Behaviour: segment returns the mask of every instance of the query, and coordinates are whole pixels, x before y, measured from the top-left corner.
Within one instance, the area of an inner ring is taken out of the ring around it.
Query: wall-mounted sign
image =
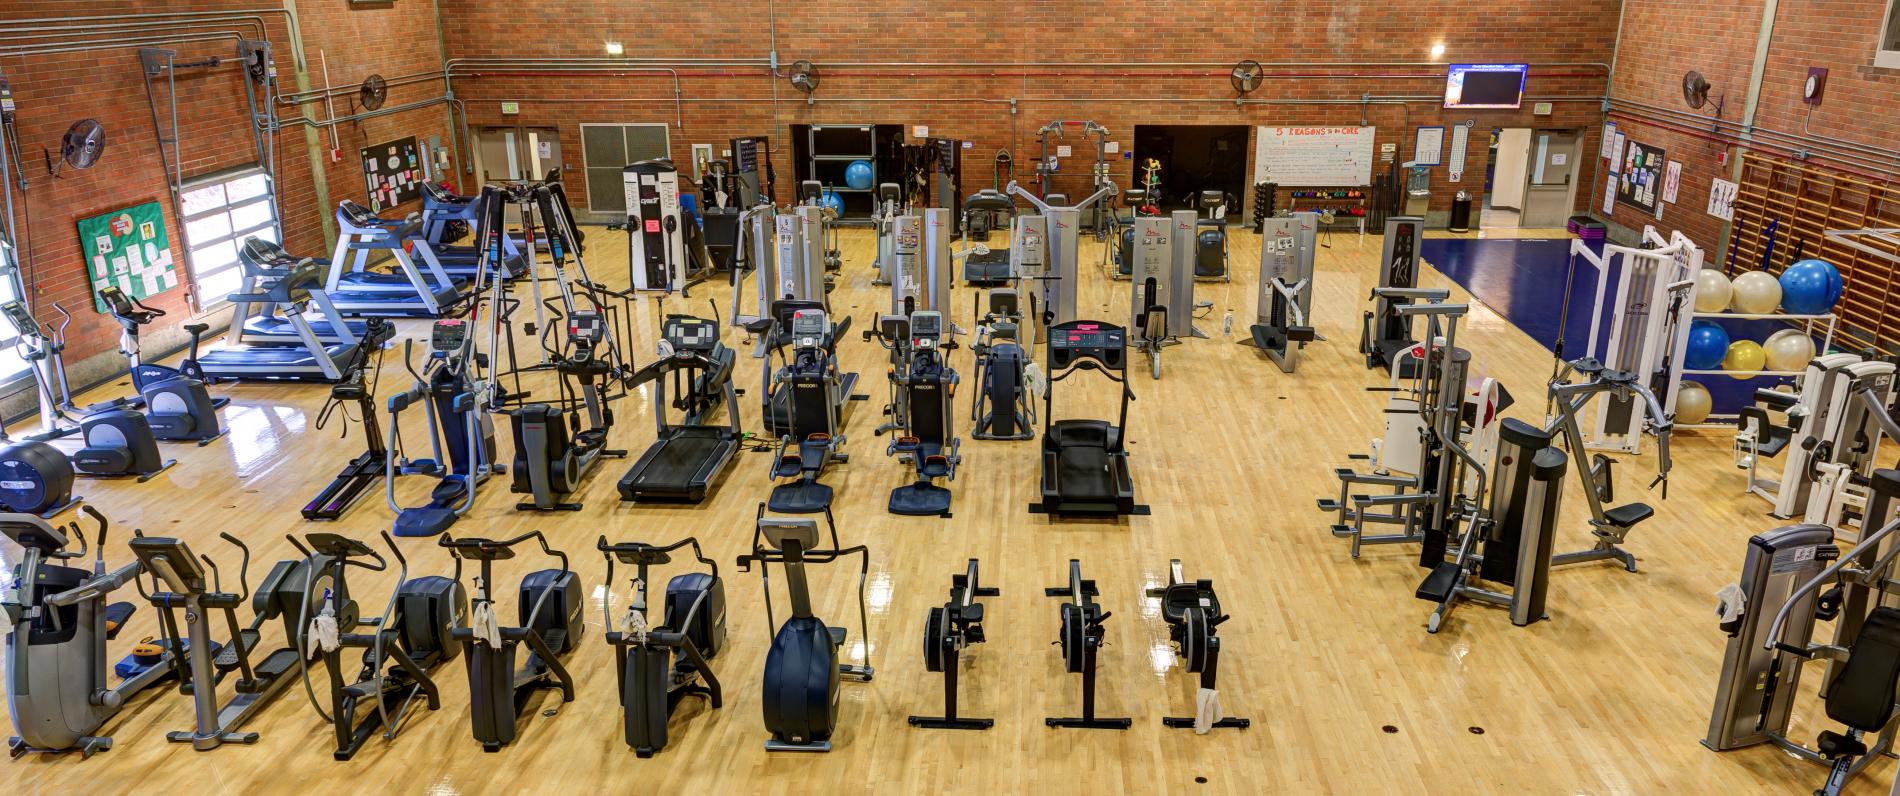
[[[500,103],[500,112],[504,115],[517,115],[519,112],[519,102],[508,101]]]
[[[83,256],[88,264],[88,276],[95,295],[95,307],[102,313],[107,311],[106,304],[97,298],[98,289],[107,285],[116,286],[135,299],[147,298],[171,289],[179,283],[166,232],[163,212],[157,201],[143,204],[93,217],[79,220],[77,224]]]
[[[1538,102],[1534,103],[1533,110],[1534,115],[1547,116],[1553,114],[1553,103],[1549,102]]]

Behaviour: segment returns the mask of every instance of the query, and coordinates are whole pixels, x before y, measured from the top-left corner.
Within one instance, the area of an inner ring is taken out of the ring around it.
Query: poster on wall
[[[377,212],[420,198],[421,162],[416,137],[410,136],[360,150],[370,208]]]
[[[80,220],[77,227],[97,311],[104,313],[109,309],[98,297],[99,288],[112,284],[136,299],[142,299],[168,291],[179,284],[160,204],[155,201]]]
[[[1284,187],[1345,187],[1370,185],[1376,129],[1372,127],[1274,127],[1262,126],[1257,128],[1254,173],[1254,183],[1275,183]]]
[[[1442,126],[1424,126],[1417,129],[1412,164],[1420,166],[1437,166],[1442,162],[1445,131]]]
[[[1707,210],[1707,214],[1726,221],[1733,221],[1734,204],[1738,191],[1737,183],[1717,178],[1712,180]]]
[[[1613,121],[1605,124],[1603,136],[1600,142],[1600,159],[1613,159],[1615,142],[1617,133],[1617,126]]]
[[[1620,178],[1617,189],[1617,202],[1638,209],[1646,213],[1654,213],[1657,208],[1665,162],[1663,150],[1634,141],[1628,140],[1619,165]]]
[[[1607,217],[1613,215],[1620,175],[1614,172],[1607,173],[1600,213]]]
[[[1454,125],[1452,132],[1452,139],[1448,167],[1450,182],[1460,182],[1466,165],[1466,150],[1468,145],[1469,129],[1465,124]]]
[[[1673,204],[1677,203],[1681,177],[1681,163],[1676,161],[1668,161],[1663,182],[1662,201]]]

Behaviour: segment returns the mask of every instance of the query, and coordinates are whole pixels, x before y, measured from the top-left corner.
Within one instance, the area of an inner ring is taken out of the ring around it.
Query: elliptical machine
[[[461,642],[466,658],[471,704],[472,732],[486,752],[496,752],[516,738],[520,712],[535,690],[559,689],[563,703],[574,701],[574,681],[561,660],[577,647],[585,628],[581,590],[577,576],[570,570],[565,553],[551,548],[542,532],[536,531],[503,541],[443,536],[438,545],[447,549],[456,562],[452,580],[459,584],[464,560],[480,561],[469,627],[454,627],[450,636]],[[514,558],[514,546],[533,539],[545,555],[558,559],[561,568],[540,570],[523,577],[518,595],[519,626],[501,626],[494,599],[492,566],[495,561]],[[516,651],[525,645],[529,654],[519,669],[515,666]]]
[[[807,563],[828,563],[852,554],[861,557],[858,592],[861,633],[868,633],[868,614],[863,593],[868,570],[868,549],[862,545],[841,547],[829,508],[824,511],[831,544],[829,549],[819,549],[820,535],[814,519],[767,517],[764,505],[759,506],[751,552],[738,558],[740,571],[749,571],[753,563],[760,564],[769,624],[775,624],[765,566],[776,562],[785,568],[791,615],[776,632],[766,659],[762,693],[764,722],[772,737],[764,744],[767,751],[829,752],[837,726],[841,675],[867,683],[874,675],[867,635],[862,666],[841,663],[840,650],[847,638],[846,628],[829,626],[813,613],[805,568]]]
[[[391,453],[376,415],[375,394],[380,372],[382,346],[358,346],[318,416],[314,426],[319,429],[344,405],[354,403],[362,420],[366,450],[352,459],[301,511],[305,520],[336,520],[379,479],[385,477]],[[366,339],[387,339],[393,332],[387,321],[378,317],[366,320]],[[376,365],[370,368],[369,359],[373,350],[377,357]],[[365,378],[368,372],[377,373],[376,378]]]
[[[115,286],[106,285],[99,288],[98,296],[122,327],[119,350],[128,360],[131,379],[139,395],[136,401],[146,407],[146,418],[156,438],[165,441],[196,441],[201,448],[224,435],[216,410],[228,404],[229,398],[209,396],[202,374],[197,365],[197,353],[202,335],[209,325],[198,323],[183,325],[192,338],[188,353],[180,368],[142,362],[139,328],[167,314],[162,310],[145,305]]]
[[[607,641],[614,646],[620,699],[623,708],[625,741],[643,759],[662,751],[668,742],[668,721],[673,711],[686,696],[706,696],[714,710],[722,707],[722,689],[708,662],[724,646],[726,633],[725,595],[716,563],[706,557],[692,536],[664,547],[635,542],[609,544],[603,535],[596,545],[607,561],[606,587],[611,592],[615,560],[637,568],[632,584],[634,592],[618,631],[607,600],[601,601]],[[690,546],[694,558],[710,571],[674,575],[666,586],[663,623],[655,627],[647,620],[649,568],[671,563],[673,551]]]
[[[397,514],[393,530],[397,537],[431,536],[443,532],[472,507],[480,483],[503,468],[495,462],[495,435],[491,416],[486,410],[489,383],[483,375],[488,359],[475,351],[468,322],[461,320],[437,320],[432,327],[430,360],[423,373],[415,374],[415,384],[408,390],[389,397],[389,426],[400,440],[400,411],[421,402],[428,420],[433,459],[406,461],[400,471],[441,476],[425,506],[403,507],[395,499],[395,483],[398,470],[397,455],[384,456],[386,501]]]
[[[335,760],[349,760],[379,728],[385,741],[394,738],[409,707],[420,697],[432,711],[440,708],[439,690],[430,672],[460,652],[450,637],[452,630],[467,625],[467,597],[459,582],[435,576],[409,580],[406,559],[387,531],[381,537],[400,565],[396,584],[380,617],[363,619],[346,589],[327,589],[318,595],[319,611],[302,624],[297,640],[299,648],[320,651],[328,668],[329,708],[326,712],[312,688],[307,660],[299,663],[310,706],[334,728]],[[359,567],[372,572],[387,571],[389,561],[363,542],[330,533],[311,533],[305,537],[314,560],[323,561],[317,577],[303,582],[308,604],[311,589],[330,572],[340,584],[344,567]],[[343,650],[362,649],[361,666],[353,681],[345,679]],[[365,701],[375,709],[362,710]],[[355,559],[374,559],[373,564]]]
[[[0,601],[9,629],[6,641],[7,698],[17,735],[9,739],[9,755],[78,751],[85,757],[112,748],[113,738],[98,733],[134,695],[179,673],[172,648],[142,642],[115,668],[121,679],[116,687],[107,688],[107,643],[115,638],[137,607],[130,602],[108,603],[111,593],[137,578],[142,566],[137,561],[107,572],[103,556],[109,522],[99,511],[87,505],[82,509],[97,523],[97,542],[89,547],[95,556],[91,571],[53,563],[84,557],[89,550],[84,531],[77,522],[58,528],[31,514],[0,514],[0,532],[25,551],[13,571],[14,586]],[[80,543],[77,552],[66,549],[75,538]]]
[[[40,406],[42,432],[26,438],[31,441],[54,439],[80,433],[83,447],[71,455],[71,466],[77,473],[102,477],[135,476],[141,484],[177,463],[162,457],[156,443],[157,439],[147,419],[127,402],[108,404],[82,417],[77,426],[61,425],[69,422],[55,393],[56,386],[63,392],[63,365],[59,360],[64,343],[44,330],[21,301],[0,302],[0,313],[19,331],[15,350],[31,367]]]
[[[840,373],[834,351],[836,336],[842,333],[845,323],[834,328],[822,309],[798,310],[791,323],[794,353],[790,362],[773,376],[767,400],[768,408],[774,395],[786,394],[784,423],[771,469],[773,479],[797,479],[774,487],[770,500],[771,510],[782,513],[813,513],[829,510],[832,488],[817,481],[832,461],[845,462],[842,408],[847,404],[849,391],[857,380],[857,373]]]
[[[948,364],[945,349],[956,347],[954,341],[944,342],[943,314],[933,311],[912,312],[907,324],[909,338],[902,350],[908,354],[888,375],[895,393],[903,397],[892,404],[903,411],[892,415],[896,433],[886,452],[913,466],[915,482],[892,490],[888,506],[892,514],[949,518],[952,496],[948,489],[934,484],[937,479],[953,480],[960,460],[959,441],[954,430],[954,396],[960,377]]]

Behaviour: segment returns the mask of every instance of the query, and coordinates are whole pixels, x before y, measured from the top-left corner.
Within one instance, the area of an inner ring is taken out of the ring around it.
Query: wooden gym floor
[[[702,507],[660,508],[620,503],[614,484],[631,461],[604,460],[586,487],[580,514],[518,513],[504,481],[490,481],[454,534],[505,537],[538,528],[568,554],[589,589],[586,639],[566,663],[577,679],[577,701],[538,696],[513,746],[485,755],[470,736],[463,660],[437,670],[444,708],[414,713],[395,742],[372,741],[351,763],[332,762],[328,731],[295,684],[251,726],[262,740],[201,754],[164,741],[163,732],[190,726],[190,701],[171,690],[143,694],[107,728],[117,747],[93,759],[33,757],[0,767],[16,792],[413,793],[1037,793],[1804,793],[1821,783],[1825,770],[1765,747],[1718,754],[1701,747],[1725,638],[1714,628],[1713,592],[1736,577],[1748,535],[1774,526],[1763,501],[1744,495],[1723,433],[1682,433],[1670,497],[1630,539],[1641,573],[1602,563],[1555,572],[1547,622],[1515,629],[1501,610],[1460,606],[1439,635],[1426,634],[1414,547],[1374,547],[1355,563],[1313,501],[1337,492],[1331,470],[1380,432],[1383,375],[1366,370],[1356,350],[1360,316],[1377,272],[1380,237],[1335,233],[1318,255],[1315,324],[1324,336],[1287,375],[1221,331],[1228,311],[1241,331],[1253,317],[1259,237],[1243,230],[1231,235],[1232,282],[1196,288],[1215,307],[1199,324],[1211,337],[1168,348],[1158,383],[1135,354],[1129,437],[1138,496],[1154,513],[1118,522],[1054,522],[1024,509],[1037,492],[1038,442],[964,441],[952,520],[887,515],[887,492],[908,478],[872,433],[884,396],[885,351],[856,337],[888,299],[871,281],[872,233],[843,231],[845,265],[833,305],[856,320],[840,355],[872,399],[854,404],[847,423],[852,459],[831,473],[842,540],[873,550],[868,588],[873,683],[845,683],[835,751],[822,755],[765,753],[758,695],[769,635],[757,574],[734,570],[768,486],[768,455],[742,453],[722,488]],[[180,465],[151,482],[81,481],[81,493],[116,522],[107,563],[125,563],[130,528],[178,536],[231,569],[238,557],[216,534],[228,530],[253,546],[252,584],[291,550],[283,535],[329,529],[371,539],[391,521],[379,488],[336,524],[303,523],[297,509],[362,447],[360,429],[313,428],[328,391],[320,386],[227,385],[229,438],[206,448],[166,446]],[[662,543],[696,535],[728,581],[729,647],[712,663],[727,692],[721,711],[691,701],[673,718],[671,746],[641,761],[623,744],[611,652],[600,631],[602,599],[620,614],[627,581],[605,588],[596,537]],[[1228,613],[1219,690],[1227,713],[1252,718],[1253,728],[1201,735],[1161,727],[1163,715],[1192,715],[1194,679],[1175,671],[1164,622],[1144,589],[1165,583],[1169,558],[1182,558],[1189,578],[1212,578]],[[940,712],[941,676],[924,671],[919,646],[925,617],[972,555],[1003,596],[986,599],[988,641],[964,655],[963,713],[997,718],[989,732],[913,730],[904,717]],[[1100,713],[1136,719],[1129,732],[1046,729],[1042,717],[1078,713],[1080,680],[1060,670],[1056,602],[1040,590],[1065,581],[1067,559],[1079,557],[1112,617],[1100,666]],[[1487,308],[1474,307],[1458,340],[1475,352],[1474,375],[1499,377],[1519,400],[1511,415],[1539,420],[1550,354]],[[637,362],[649,362],[663,311],[730,314],[724,286],[700,286],[689,299],[641,300],[635,314]],[[1081,315],[1127,323],[1128,285],[1105,278],[1100,245],[1084,238]],[[849,657],[867,653],[856,619],[854,566],[813,572],[818,614],[850,628]],[[1057,385],[1057,417],[1113,417],[1117,390],[1096,374],[1082,373]],[[619,402],[613,442],[637,455],[654,436],[649,394]],[[590,227],[588,252],[595,277],[625,285],[625,237]],[[758,429],[759,364],[733,329],[745,428]],[[1570,475],[1559,550],[1587,547],[1584,500]],[[450,559],[428,540],[404,540],[414,576],[450,573]],[[1648,481],[1653,455],[1619,468],[1619,492],[1634,500]],[[366,612],[380,609],[391,583],[357,574],[353,587]],[[1796,736],[1810,740],[1826,721],[1812,696],[1799,703]],[[383,395],[408,385],[395,348],[382,367]],[[110,655],[157,628],[144,605]],[[1849,792],[1880,793],[1894,772],[1882,761]],[[965,434],[973,364],[963,350],[958,432]],[[536,560],[527,556],[497,570],[505,595]],[[417,455],[428,455],[419,413],[410,413],[405,434]],[[968,327],[975,291],[959,286],[952,319]],[[398,498],[417,503],[429,485],[417,478],[399,483]],[[84,397],[97,400],[128,390],[122,382]]]

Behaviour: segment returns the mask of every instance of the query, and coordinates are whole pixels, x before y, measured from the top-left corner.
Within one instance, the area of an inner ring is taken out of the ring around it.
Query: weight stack
[[[1254,206],[1252,216],[1252,224],[1254,232],[1261,233],[1264,229],[1264,221],[1274,216],[1276,209],[1277,184],[1271,183],[1255,183],[1254,188]]]

